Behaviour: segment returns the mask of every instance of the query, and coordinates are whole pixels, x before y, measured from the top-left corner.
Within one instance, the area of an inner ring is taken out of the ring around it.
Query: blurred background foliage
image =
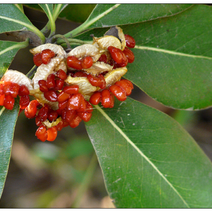
[[[66,128],[59,132],[56,140],[52,143],[48,142],[43,143],[38,140],[34,135],[37,128],[33,120],[27,120],[22,112],[18,120],[16,127],[9,170],[5,186],[0,204],[0,208],[11,208],[15,207],[28,208],[38,207],[64,208],[68,207],[95,208],[113,208],[114,206],[106,191],[102,174],[92,145],[88,137],[83,122],[76,129]],[[176,119],[194,138],[211,160],[212,158],[212,108],[200,111],[178,111],[166,107],[150,98],[144,93],[135,87],[131,96],[133,98],[166,113]],[[75,28],[81,23],[85,21],[95,6],[94,4],[70,4],[64,9],[56,23],[56,33],[64,34]],[[33,65],[32,55],[29,52],[30,47],[19,51],[10,67],[12,69],[16,69],[25,73],[29,71]],[[39,6],[30,4],[24,6],[25,13],[31,21],[37,28],[42,29],[45,25],[47,21],[47,17],[41,10]],[[12,40],[13,38],[4,34],[0,34],[0,40]],[[67,16],[72,22],[66,20]]]

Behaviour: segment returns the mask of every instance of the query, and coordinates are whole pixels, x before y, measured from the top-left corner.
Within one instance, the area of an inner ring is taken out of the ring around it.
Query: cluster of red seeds
[[[77,127],[82,120],[86,122],[91,118],[93,109],[92,104],[95,105],[101,103],[104,108],[112,108],[114,105],[114,96],[120,101],[125,101],[128,95],[130,95],[134,85],[129,81],[125,79],[119,81],[107,88],[104,76],[107,73],[103,73],[96,76],[88,74],[82,69],[89,69],[93,64],[92,57],[88,56],[80,59],[74,56],[69,56],[66,61],[69,68],[76,69],[66,73],[66,72],[61,69],[55,73],[48,76],[46,80],[39,80],[38,82],[40,91],[43,92],[45,98],[49,101],[58,103],[58,109],[54,110],[47,104],[42,105],[36,100],[30,101],[28,88],[24,85],[19,85],[16,83],[2,81],[0,85],[0,106],[3,106],[7,109],[12,110],[14,105],[15,99],[18,95],[20,98],[19,104],[20,106],[20,110],[25,110],[25,114],[27,118],[35,118],[36,125],[38,126],[36,133],[37,138],[43,141],[47,140],[52,141],[56,139],[58,131],[67,126],[74,128]],[[132,63],[134,60],[134,53],[128,48],[134,48],[135,44],[135,40],[130,35],[125,35],[126,43],[126,48],[122,51],[119,49],[112,46],[107,47],[110,54],[108,58],[105,53],[97,60],[112,65],[114,69],[121,67],[125,67],[128,63]],[[85,100],[83,95],[79,91],[79,85],[68,85],[65,81],[69,75],[76,77],[86,77],[91,84],[92,85],[102,89],[92,94],[88,102]],[[34,64],[39,67],[42,64],[48,64],[55,55],[55,53],[49,49],[45,49],[40,53],[35,54],[33,58]],[[48,122],[53,126],[49,128],[44,125],[46,121]]]
[[[24,85],[19,86],[17,83],[9,82],[2,82],[0,85],[0,106],[3,106],[7,109],[12,110],[14,106],[15,100],[15,99],[18,95],[20,97],[19,106],[20,104],[20,109],[22,110],[26,108],[30,101],[28,88]]]
[[[64,81],[67,77],[66,73],[61,69],[54,74],[50,74],[47,78],[47,80],[39,80],[38,84],[39,84],[40,91],[44,93],[44,97],[51,102],[58,102],[58,109],[56,110],[51,109],[46,103],[43,107],[35,100],[31,101],[29,105],[26,107],[25,112],[26,117],[31,118],[35,118],[36,124],[39,127],[36,132],[36,136],[42,141],[46,140],[51,141],[55,140],[58,131],[67,126],[71,126],[73,128],[77,127],[82,120],[86,122],[90,120],[92,113],[92,105],[84,99],[83,95],[79,91],[79,85],[67,85]],[[54,122],[60,116],[62,120],[55,126],[48,129],[42,123],[47,120],[50,122]]]

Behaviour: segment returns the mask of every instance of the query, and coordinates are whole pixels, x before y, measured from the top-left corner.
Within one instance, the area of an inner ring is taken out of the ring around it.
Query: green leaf
[[[54,34],[56,29],[54,17],[53,19],[53,4],[39,4],[39,5],[43,10],[46,14],[49,20],[49,23],[51,31],[50,36]]]
[[[178,5],[148,4],[98,4],[93,11],[89,17],[84,23],[74,30],[70,32],[65,35],[67,37],[76,35],[84,30],[100,27],[107,27],[117,25],[129,24],[147,21],[159,18],[168,16],[173,15],[182,11],[190,7],[190,5]]]
[[[1,41],[0,42],[0,78],[1,78],[10,65],[12,61],[19,49],[24,48],[28,45],[28,41],[27,40],[23,42]]]
[[[38,36],[40,37],[40,38],[43,42],[45,41],[45,37],[44,36],[29,20],[16,5],[12,4],[0,4],[0,33],[15,31],[18,31],[29,30],[33,32]]]
[[[19,110],[19,105],[17,101],[16,102],[14,108],[11,110],[4,109],[4,107],[0,107],[0,197],[1,197],[5,182],[8,170],[11,152],[12,144],[14,133],[15,124],[16,122]]]
[[[83,22],[86,20],[94,8],[95,6],[95,4],[68,4],[66,8],[63,10],[59,16],[60,18],[64,18],[71,21],[78,22],[82,23]]]
[[[200,109],[208,107],[212,105],[212,80],[210,67],[212,67],[212,45],[211,38],[212,29],[209,27],[212,23],[212,7],[204,5],[196,5],[179,14],[172,16],[142,23],[121,26],[125,34],[132,35],[136,41],[136,47],[132,50],[135,55],[135,62],[127,65],[128,71],[124,77],[130,80],[150,96],[156,100],[168,106],[179,109]],[[85,40],[92,40],[91,33],[98,37],[103,35],[107,29],[95,29],[76,37]]]
[[[199,147],[186,131],[175,121],[167,115],[157,110],[129,98],[125,102],[121,102],[116,101],[115,107],[111,109],[101,109],[98,105],[94,111],[92,119],[86,124],[88,133],[97,155],[102,169],[106,186],[109,194],[117,207],[132,208],[207,208],[212,207],[212,203],[211,199],[212,193],[212,165],[210,161]]]

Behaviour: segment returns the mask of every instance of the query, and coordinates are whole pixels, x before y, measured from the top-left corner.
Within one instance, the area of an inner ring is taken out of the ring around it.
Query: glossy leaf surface
[[[88,133],[96,152],[103,172],[106,186],[109,193],[114,202],[117,207],[132,208],[175,208],[212,207],[212,164],[195,142],[179,124],[167,115],[143,104],[129,98],[124,102],[116,102],[116,106],[111,109],[101,109],[98,105],[94,111],[92,119],[86,124]]]
[[[0,197],[1,197],[5,182],[8,170],[11,152],[12,144],[14,133],[15,124],[16,122],[19,110],[19,105],[17,101],[12,111],[10,110],[4,110],[4,107],[0,107]]]
[[[212,29],[209,27],[212,23],[212,7],[204,5],[195,5],[181,13],[173,16],[143,23],[126,25],[121,26],[125,34],[128,34],[134,37],[136,41],[136,47],[132,50],[135,55],[135,59],[134,63],[128,65],[128,71],[125,77],[129,79],[154,99],[168,106],[179,109],[201,109],[212,105],[212,81],[210,68],[212,65],[212,45],[211,38]],[[103,35],[107,29],[96,29],[83,34],[79,37],[80,39],[91,40],[90,33],[98,37]]]
[[[178,5],[164,4],[166,5],[160,4],[98,4],[93,11],[86,21],[80,26],[64,36],[69,37],[70,35],[74,36],[84,30],[101,27],[107,27],[116,25],[120,25],[129,24],[147,21],[159,18],[168,16],[173,15],[189,8],[192,5]]]
[[[26,47],[28,45],[28,41],[22,42],[18,42],[4,41],[0,41],[0,78],[1,78],[10,65],[12,61],[19,49]]]
[[[45,39],[44,35],[34,26],[20,9],[14,4],[0,4],[0,33],[15,31],[24,30],[29,30],[33,32],[40,37],[40,38],[43,42]]]

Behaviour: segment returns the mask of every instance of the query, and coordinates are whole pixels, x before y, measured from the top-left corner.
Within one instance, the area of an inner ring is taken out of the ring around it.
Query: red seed
[[[3,106],[4,104],[5,94],[0,94],[0,106]]]
[[[101,62],[107,63],[107,56],[104,54],[102,54],[98,61]]]
[[[81,103],[79,110],[78,108],[77,112],[86,112],[86,105],[87,107],[86,101],[83,97]]]
[[[113,99],[112,98],[112,97],[109,90],[107,89],[106,89],[101,92],[102,96],[102,98],[101,102],[103,107],[106,108],[111,108]]]
[[[57,102],[57,97],[58,99],[56,91],[52,90],[50,90],[45,92],[44,93],[44,97],[48,100],[52,102]]]
[[[65,86],[63,89],[64,92],[68,94],[77,94],[79,91],[79,86],[77,85],[71,85],[69,86]]]
[[[67,65],[72,68],[79,70],[83,69],[82,68],[81,62],[77,57],[73,56],[69,56],[68,58],[67,56]]]
[[[57,119],[58,115],[57,111],[55,111],[51,109],[48,114],[48,120],[51,122]]]
[[[58,95],[58,102],[60,103],[65,101],[69,99],[70,96],[71,95],[63,91]]]
[[[50,141],[54,141],[56,139],[57,135],[57,129],[55,126],[50,128],[47,130],[47,140]]]
[[[39,103],[37,100],[32,100],[29,104],[25,109],[25,114],[27,118],[34,118],[36,114],[37,110],[37,105],[38,107]]]
[[[126,66],[128,61],[124,53],[119,49],[115,47],[111,46],[109,46],[108,49],[109,53],[110,51],[111,56],[115,62],[119,64],[120,67],[122,67]]]
[[[133,37],[129,35],[125,34],[126,46],[130,48],[134,48],[135,46],[135,41]]]
[[[135,59],[133,52],[128,48],[126,46],[123,52],[127,58],[129,63],[132,63],[134,61],[134,57]]]
[[[65,73],[66,72],[61,69],[59,69],[56,74],[57,76],[58,77],[63,80],[65,80],[67,78],[67,74]]]
[[[78,126],[82,120],[77,114],[74,119],[69,123],[70,127],[74,128]]]
[[[56,126],[57,131],[61,131],[63,127],[63,121],[60,121]]]
[[[93,65],[93,61],[92,57],[88,56],[82,59],[82,63],[81,64],[83,69],[87,69],[91,67]]]
[[[41,126],[42,124],[42,122],[38,116],[36,117],[35,118],[35,122],[37,126]]]
[[[82,98],[83,98],[82,94],[78,93],[76,94],[74,94],[69,98],[67,107],[69,111],[70,110],[76,110],[80,108],[82,102]]]
[[[126,94],[125,90],[121,89],[122,88],[116,85],[111,85],[113,86],[110,86],[109,90],[114,94],[119,101],[125,101],[127,97]]]
[[[76,114],[76,110],[67,110],[66,115],[66,116],[65,120],[68,121],[69,124],[75,117],[77,113]]]
[[[92,113],[86,112],[78,112],[77,114],[83,121],[87,122],[91,119]]]
[[[101,92],[96,92],[93,94],[92,95],[89,100],[90,103],[94,105],[98,105],[100,103],[101,99]]]
[[[0,94],[1,94],[5,93],[3,91],[3,86],[5,85],[0,83]],[[0,82],[1,82],[1,81],[0,80]]]
[[[55,82],[55,88],[53,89],[58,90],[62,90],[64,85],[64,80],[60,79],[56,79]]]
[[[9,110],[12,110],[15,102],[15,99],[11,96],[9,95],[5,95],[4,102],[4,107]]]
[[[87,77],[87,74],[85,72],[79,71],[75,73],[74,73],[73,77]]]
[[[40,91],[43,92],[49,91],[48,90],[47,84],[45,80],[39,80],[38,82]]]
[[[90,74],[86,76],[88,77],[87,78],[91,84],[92,85],[97,87],[101,87],[99,88],[104,89],[106,86],[106,82],[103,75],[101,74],[97,75],[99,76],[94,76]]]
[[[53,74],[51,74],[47,77],[46,84],[49,90],[50,89],[51,89],[55,87],[55,75]]]
[[[33,56],[33,61],[36,66],[40,66],[42,63],[42,54],[40,53],[38,53]]]
[[[92,113],[93,111],[93,107],[87,100],[86,102],[86,112]]]
[[[10,94],[13,98],[16,98],[19,92],[19,88],[20,86],[16,83],[11,83]]]
[[[45,107],[42,107],[39,111],[37,117],[41,120],[39,121],[43,122],[47,119],[48,115],[48,108],[44,106]]]
[[[29,104],[30,103],[30,99],[28,95],[24,95],[26,96],[21,96],[20,99],[19,104],[21,109],[25,109]]]
[[[37,130],[35,134],[39,140],[43,141],[44,142],[47,138],[47,133],[46,126],[45,128],[42,124],[42,126],[40,126]]]
[[[27,87],[25,85],[21,85],[19,89],[19,91],[18,95],[21,96],[29,95],[29,91]]]
[[[117,82],[114,84],[120,87],[125,91],[127,96],[129,96],[131,94],[132,90],[132,88],[128,82],[130,81],[126,80],[121,80]]]
[[[60,111],[64,110],[67,106],[68,102],[68,100],[67,100],[63,102],[60,102],[58,105]]]
[[[42,56],[42,63],[44,64],[48,64],[50,62],[51,58],[55,56],[55,53],[49,49],[44,49],[46,50],[43,50],[41,54],[42,54],[41,58]]]

